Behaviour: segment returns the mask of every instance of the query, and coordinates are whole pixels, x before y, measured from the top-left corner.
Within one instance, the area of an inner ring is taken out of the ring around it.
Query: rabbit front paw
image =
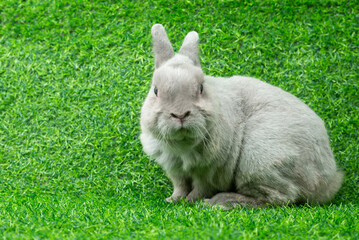
[[[203,193],[195,189],[191,191],[186,198],[186,201],[194,203],[195,202],[207,196]]]
[[[175,191],[174,192],[170,197],[166,198],[166,201],[172,203],[174,203],[186,198],[186,197],[188,194],[188,192],[186,191],[177,191],[179,190]]]

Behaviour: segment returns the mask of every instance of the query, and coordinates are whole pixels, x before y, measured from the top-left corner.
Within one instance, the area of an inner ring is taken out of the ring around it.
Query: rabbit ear
[[[198,45],[199,37],[197,32],[193,31],[187,34],[180,49],[179,53],[188,57],[194,62],[194,65],[199,66],[200,66],[199,55],[199,50]]]
[[[174,56],[174,52],[170,42],[165,31],[164,27],[160,24],[156,24],[152,27],[151,31],[153,40],[154,49],[155,61],[155,67],[157,68],[161,66],[164,62],[168,60]]]

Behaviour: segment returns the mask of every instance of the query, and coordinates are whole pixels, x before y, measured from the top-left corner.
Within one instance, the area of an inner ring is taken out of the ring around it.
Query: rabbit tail
[[[343,171],[339,170],[338,170],[329,181],[328,183],[324,184],[319,188],[317,190],[308,200],[308,202],[313,203],[317,203],[321,204],[327,202],[333,198],[340,188],[343,182],[344,178],[345,175]]]

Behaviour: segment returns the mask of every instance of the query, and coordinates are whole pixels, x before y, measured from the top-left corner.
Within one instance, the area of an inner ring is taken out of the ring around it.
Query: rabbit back
[[[238,162],[235,172],[235,185],[237,191],[250,196],[267,196],[269,202],[277,203],[308,201],[321,203],[330,200],[340,187],[343,176],[342,172],[337,172],[336,165],[324,124],[320,117],[305,104],[296,97],[285,91],[254,78],[236,76],[228,79],[213,79],[214,88],[218,89],[223,86],[232,91],[234,95],[241,96],[240,101],[236,103],[241,108],[244,125],[238,156],[233,156]],[[224,112],[222,116],[231,116],[234,111],[230,112]],[[224,111],[228,109],[221,108]]]

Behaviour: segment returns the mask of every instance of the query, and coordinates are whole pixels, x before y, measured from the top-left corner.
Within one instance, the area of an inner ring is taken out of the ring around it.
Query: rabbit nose
[[[177,118],[181,120],[182,120],[190,115],[190,113],[192,112],[189,111],[185,112],[185,113],[181,115],[172,113],[171,114],[172,117]]]

